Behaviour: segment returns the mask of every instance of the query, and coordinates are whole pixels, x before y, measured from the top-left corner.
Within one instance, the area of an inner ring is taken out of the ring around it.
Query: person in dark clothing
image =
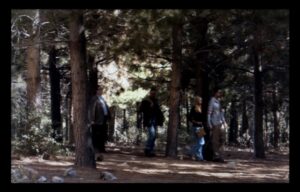
[[[191,109],[189,116],[192,123],[193,130],[192,133],[192,137],[195,143],[193,147],[192,148],[192,154],[190,154],[195,156],[197,161],[203,161],[203,156],[202,152],[204,143],[205,145],[204,135],[198,133],[203,133],[204,129],[203,125],[204,119],[204,115],[202,112],[201,107],[202,101],[201,97],[197,96],[195,98],[195,103],[193,107]]]
[[[102,88],[98,87],[97,92],[92,98],[91,103],[91,105],[89,110],[89,114],[92,130],[92,142],[96,153],[106,153],[105,144],[107,140],[108,136],[108,126],[107,124],[110,118],[110,113],[109,108],[106,102],[102,96],[102,92],[103,92]]]
[[[143,99],[139,108],[139,114],[143,117],[141,117],[143,121],[143,126],[147,128],[148,133],[148,137],[144,151],[145,155],[149,157],[154,156],[155,156],[154,150],[156,137],[157,126],[161,126],[163,125],[164,117],[159,105],[158,101],[156,97],[156,88],[152,87],[150,91],[149,96]]]

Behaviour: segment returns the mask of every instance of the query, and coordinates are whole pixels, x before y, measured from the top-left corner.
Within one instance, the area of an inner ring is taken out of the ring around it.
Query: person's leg
[[[198,138],[197,140],[196,151],[195,149],[196,153],[196,159],[202,161],[204,160],[202,151],[203,149],[203,145],[205,144],[204,139],[204,137],[200,137],[202,138]]]
[[[220,138],[220,126],[213,126],[211,132],[212,130],[212,141],[213,155],[213,159],[217,159],[220,158],[219,154]]]
[[[225,127],[224,126],[220,126],[220,135],[219,144],[219,148],[220,158],[223,159],[224,159],[224,147],[226,135],[225,131]]]
[[[156,133],[155,126],[151,125],[152,126],[147,127],[148,133],[148,137],[145,148],[145,155],[148,156],[153,155],[154,146],[155,146]]]
[[[105,147],[105,141],[107,132],[106,129],[106,125],[104,124],[105,125],[101,125],[100,128],[100,132],[99,147],[99,151],[102,152],[106,152]]]
[[[196,160],[201,160],[200,153],[199,155],[199,150],[200,144],[199,146],[200,142],[200,139],[197,134],[198,130],[199,132],[199,127],[193,127],[193,131],[194,137],[195,142],[192,149],[193,149],[193,155],[195,156]]]
[[[200,138],[199,147],[199,155],[201,160],[204,160],[203,153],[203,147],[205,143],[205,141],[204,137],[202,137]]]
[[[98,142],[99,138],[97,138],[98,133],[97,135],[97,125],[92,125],[92,142],[95,152],[96,153],[97,153],[99,149],[97,148],[99,147],[97,143],[97,140]]]
[[[200,153],[200,138],[197,138],[197,141],[195,147],[195,154],[196,160],[199,160],[197,161],[202,160]]]

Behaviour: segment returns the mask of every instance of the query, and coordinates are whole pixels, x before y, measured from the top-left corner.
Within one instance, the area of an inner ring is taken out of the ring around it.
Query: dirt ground
[[[73,166],[74,158],[75,157],[67,157],[59,156],[54,160],[44,160],[39,157],[23,157],[19,159],[12,158],[12,168],[21,165],[37,170],[39,174],[49,178],[53,176],[58,176],[64,178],[64,183],[289,183],[289,150],[282,150],[279,152],[266,152],[266,159],[257,159],[253,158],[253,152],[236,148],[226,148],[225,153],[225,157],[226,163],[219,163],[207,161],[199,162],[193,160],[187,156],[181,155],[176,159],[165,157],[163,151],[157,151],[157,157],[144,157],[142,147],[124,146],[112,146],[107,148],[108,153],[104,153],[104,160],[97,163],[97,169],[77,168]],[[107,171],[113,174],[118,179],[111,181],[100,179],[100,172]],[[64,176],[65,169],[74,167],[77,172],[76,177],[70,177]]]

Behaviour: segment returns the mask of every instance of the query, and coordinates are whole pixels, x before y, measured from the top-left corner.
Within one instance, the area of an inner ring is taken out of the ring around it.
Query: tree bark
[[[142,137],[142,128],[140,115],[141,115],[139,111],[140,103],[141,102],[137,102],[136,105],[136,126],[138,134],[137,135],[136,140],[136,144],[138,147],[141,143]]]
[[[172,27],[173,53],[173,59],[171,77],[171,81],[169,111],[169,122],[167,134],[166,156],[175,157],[177,156],[177,147],[178,129],[180,125],[180,112],[179,108],[180,102],[181,80],[182,50],[182,25],[181,23],[177,23]]]
[[[232,101],[231,112],[230,110],[231,114],[230,124],[229,131],[229,143],[232,144],[237,144],[238,128],[238,119],[236,107],[235,101]]]
[[[88,101],[90,101],[94,94],[95,96],[97,88],[98,87],[98,83],[97,68],[94,62],[94,57],[90,55],[89,55],[87,60],[88,68],[88,80],[88,92],[89,98],[88,96]],[[86,41],[84,36],[83,33],[81,38],[83,41],[84,42]]]
[[[242,106],[243,104],[242,111],[242,126],[240,132],[240,136],[243,136],[244,132],[245,134],[246,132],[249,128],[248,118],[246,105],[246,101],[244,99]]]
[[[189,104],[189,100],[188,93],[186,90],[185,95],[185,102],[186,116],[186,130],[189,135],[190,133],[190,128],[189,124],[190,126],[189,119],[189,111],[190,113]]]
[[[274,130],[274,134],[273,145],[275,149],[278,149],[279,137],[279,132],[280,134],[278,123],[278,106],[276,92],[276,88],[274,84],[273,88],[272,97],[273,102],[271,103],[273,104],[272,108],[273,116]]]
[[[30,39],[29,39],[31,46],[28,47],[27,52],[27,56],[26,60],[27,66],[27,77],[26,81],[27,85],[27,119],[28,117],[27,124],[27,129],[31,129],[32,123],[39,127],[39,122],[37,118],[40,114],[41,104],[41,98],[40,93],[41,89],[40,85],[41,81],[40,72],[40,46],[39,42],[40,34],[40,21],[39,10],[37,10],[35,16],[34,23]]]
[[[269,137],[268,130],[269,132],[268,125],[268,111],[266,107],[265,107],[264,111],[265,123],[265,127],[264,131],[265,135],[264,134],[265,147],[266,151],[268,148],[268,141],[269,143],[268,139]]]
[[[81,36],[84,32],[83,27],[83,16],[81,11],[71,11],[70,22],[70,47],[71,69],[72,93],[73,117],[74,115],[73,121],[75,141],[75,165],[81,167],[89,167],[96,168],[95,159],[95,155],[93,150],[90,130],[88,126],[87,95],[87,67],[85,57],[85,50],[83,50],[84,44],[81,40]]]
[[[116,108],[113,106],[109,108],[111,109],[110,110],[111,118],[109,122],[108,137],[108,141],[113,142],[114,142],[114,138],[115,126],[115,112]]]
[[[263,115],[263,111],[262,92],[262,73],[261,66],[262,68],[259,58],[258,47],[254,45],[253,49],[254,69],[254,91],[255,89],[254,96],[254,147],[255,157],[260,158],[265,158],[265,153],[263,137],[263,118],[262,120]]]
[[[60,87],[60,75],[59,71],[56,66],[56,58],[57,52],[53,46],[52,48],[49,55],[49,71],[50,81],[51,101],[51,116],[52,122],[53,136],[57,142],[62,142],[62,128],[61,115],[60,108],[61,104]]]
[[[196,55],[196,64],[195,68],[196,72],[196,80],[195,95],[202,97],[202,110],[203,114],[207,114],[209,100],[210,98],[209,92],[209,88],[210,80],[209,82],[208,72],[206,69],[208,53],[206,52],[198,52]],[[198,42],[196,47],[196,51],[201,50],[202,48],[207,46],[207,37],[208,23],[209,23],[207,19],[203,18],[204,19],[199,19],[198,24],[196,26],[198,30],[197,33],[199,36]],[[205,126],[205,129],[207,133],[205,136],[205,140],[207,141],[210,139],[209,135],[210,129],[209,129]],[[208,124],[207,123],[207,115],[204,115],[204,125]]]

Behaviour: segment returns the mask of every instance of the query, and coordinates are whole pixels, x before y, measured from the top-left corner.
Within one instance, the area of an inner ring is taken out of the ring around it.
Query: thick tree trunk
[[[207,59],[208,56],[208,52],[206,52],[200,51],[202,48],[207,46],[207,35],[208,23],[209,23],[207,19],[203,18],[198,20],[198,25],[196,25],[196,26],[198,30],[197,34],[199,34],[199,37],[198,42],[196,47],[196,51],[199,51],[196,55],[196,64],[195,68],[196,72],[196,80],[195,95],[202,97],[202,110],[203,114],[207,114],[209,99],[210,99],[209,90],[210,81],[209,80],[208,73],[206,65],[208,64]],[[210,129],[208,129],[205,125],[205,129],[207,133],[204,137],[205,137],[206,142],[206,146],[209,142],[210,138]],[[207,115],[204,115],[204,125],[208,124],[207,123]],[[204,147],[204,153],[206,153],[205,150],[209,148],[210,147]]]
[[[265,153],[263,137],[263,118],[262,120],[263,115],[263,111],[262,92],[262,80],[261,67],[262,67],[259,59],[259,55],[257,47],[253,47],[254,70],[254,79],[255,83],[254,90],[255,90],[254,97],[254,147],[255,157],[260,158],[265,158]]]
[[[201,96],[202,98],[204,91],[205,93],[204,86],[204,77],[203,75],[205,71],[205,66],[207,58],[207,52],[200,51],[203,47],[207,46],[207,40],[206,35],[208,27],[208,21],[205,19],[199,19],[199,22],[197,26],[198,27],[198,31],[199,37],[196,48],[196,52],[197,50],[198,52],[196,55],[196,79],[196,95]]]
[[[89,167],[96,168],[95,160],[95,156],[92,145],[91,134],[88,126],[87,95],[87,66],[85,61],[84,54],[85,50],[81,48],[86,46],[82,44],[81,38],[81,34],[84,33],[83,26],[83,17],[81,11],[71,11],[70,24],[70,47],[71,69],[72,91],[73,119],[74,124],[75,148],[75,165],[81,167]]]
[[[60,75],[59,71],[56,66],[56,58],[57,52],[53,46],[52,48],[49,55],[49,71],[50,81],[51,101],[51,116],[52,122],[53,136],[57,142],[62,142],[62,128],[61,115],[60,108],[61,104],[60,87]]]
[[[27,77],[26,81],[27,85],[27,119],[28,117],[27,124],[27,129],[31,129],[30,128],[34,123],[38,128],[39,126],[39,119],[41,118],[37,117],[41,114],[41,100],[40,91],[41,87],[40,86],[41,81],[40,72],[40,46],[39,41],[40,35],[39,24],[40,26],[39,10],[37,10],[35,16],[34,23],[28,49],[27,50],[27,56],[26,60],[27,66]]]
[[[199,37],[198,42],[196,47],[196,51],[199,51],[196,56],[196,64],[195,68],[196,72],[196,80],[195,95],[202,97],[202,110],[203,114],[207,114],[209,99],[209,87],[208,72],[206,71],[207,59],[208,53],[206,52],[200,51],[203,47],[207,47],[207,35],[208,23],[209,23],[207,19],[203,18],[204,19],[199,19],[198,23],[196,26],[198,30]],[[208,133],[205,137],[206,140],[210,139],[209,138],[209,131],[207,128],[206,130]],[[204,115],[204,123],[206,126],[207,119],[207,115]]]
[[[178,129],[180,125],[180,112],[179,108],[180,102],[181,80],[181,73],[182,45],[182,24],[178,23],[177,23],[173,26],[172,30],[173,48],[173,61],[172,65],[171,84],[170,92],[169,115],[169,122],[167,135],[166,156],[175,157],[177,156],[177,147]]]

